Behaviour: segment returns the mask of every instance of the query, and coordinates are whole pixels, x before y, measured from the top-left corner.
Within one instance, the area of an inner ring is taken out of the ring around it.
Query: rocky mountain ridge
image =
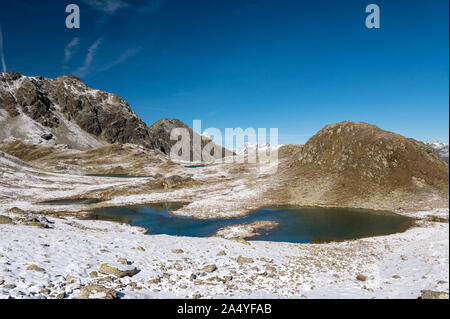
[[[60,76],[54,79],[50,79],[42,77],[29,77],[16,73],[0,73],[0,120],[3,124],[0,130],[0,137],[4,139],[10,136],[37,141],[52,140],[59,144],[65,144],[78,149],[87,149],[113,143],[132,143],[150,147],[152,143],[146,124],[132,111],[130,107],[120,96],[100,90],[91,89],[79,79],[73,76]]]
[[[77,77],[64,75],[51,79],[39,76],[33,77],[26,76],[16,73],[0,73],[0,140],[15,138],[40,143],[65,144],[74,149],[85,150],[116,143],[124,144],[128,143],[144,146],[145,148],[157,150],[168,155],[171,147],[177,141],[170,141],[170,129],[177,127],[187,128],[192,136],[193,132],[187,125],[178,120],[165,118],[148,127],[131,108],[126,101],[116,94],[90,88]],[[209,143],[210,139],[202,137],[202,145]]]

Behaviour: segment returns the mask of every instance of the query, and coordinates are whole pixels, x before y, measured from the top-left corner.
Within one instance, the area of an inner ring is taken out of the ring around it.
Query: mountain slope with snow
[[[448,164],[449,162],[449,144],[447,143],[443,143],[436,141],[432,141],[434,142],[427,142],[427,144],[431,146],[437,154],[438,153]]]
[[[146,124],[133,112],[128,104],[122,99],[118,95],[90,88],[76,77],[70,76],[60,76],[54,79],[50,79],[42,77],[30,77],[15,73],[0,73],[0,140],[12,137],[40,143],[47,143],[66,144],[73,148],[84,150],[104,145],[110,143],[131,143],[151,147],[152,143]]]

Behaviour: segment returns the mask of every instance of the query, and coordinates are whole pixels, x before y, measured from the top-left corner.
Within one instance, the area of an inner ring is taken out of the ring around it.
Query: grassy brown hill
[[[418,207],[417,202],[432,206],[432,202],[439,202],[438,206],[448,206],[449,174],[448,164],[429,146],[416,140],[383,130],[374,125],[360,122],[342,122],[326,126],[315,135],[302,147],[301,151],[293,154],[280,170],[280,174],[285,181],[285,197],[290,204],[360,207],[383,209],[390,209]]]

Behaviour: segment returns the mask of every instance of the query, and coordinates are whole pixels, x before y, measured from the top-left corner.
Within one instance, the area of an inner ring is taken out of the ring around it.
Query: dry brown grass
[[[410,209],[418,205],[421,201],[429,204],[438,199],[448,207],[448,189],[449,173],[448,164],[426,144],[381,129],[373,125],[359,122],[342,122],[325,127],[314,136],[297,152],[292,152],[286,161],[281,163],[278,177],[284,184],[280,191],[268,195],[279,196],[284,200],[287,196],[290,203],[304,205],[363,207],[379,209]]]

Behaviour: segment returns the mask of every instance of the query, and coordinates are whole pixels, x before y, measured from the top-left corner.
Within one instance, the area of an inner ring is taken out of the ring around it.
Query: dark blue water
[[[153,177],[151,176],[136,176],[125,174],[87,174],[84,176],[95,177],[101,177],[118,178],[144,178]]]
[[[198,168],[205,167],[205,165],[201,164],[197,165],[192,165],[184,166],[187,168]]]
[[[98,203],[102,201],[102,200],[94,198],[79,198],[77,199],[66,199],[52,200],[40,202],[37,204],[52,205],[86,205]]]
[[[246,216],[230,219],[215,219],[201,220],[189,217],[175,216],[167,212],[176,209],[181,205],[167,205],[148,207],[141,206],[129,207],[113,207],[94,210],[90,219],[109,220],[121,222],[146,228],[148,234],[164,234],[180,236],[203,237],[212,236],[218,229],[230,225],[262,220],[269,220],[278,222],[279,226],[249,240],[259,240],[300,243],[337,241],[390,234],[404,231],[413,225],[413,219],[390,213],[353,209],[294,208],[290,207],[272,209],[264,208]]]

